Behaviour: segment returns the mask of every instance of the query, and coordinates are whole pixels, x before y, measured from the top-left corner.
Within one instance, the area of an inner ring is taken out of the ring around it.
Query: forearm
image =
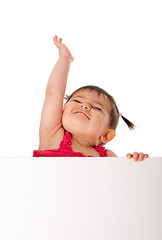
[[[59,58],[52,71],[49,77],[48,84],[47,82],[46,94],[56,94],[56,92],[60,94],[64,97],[64,95],[66,87],[68,75],[70,69],[71,59],[67,57],[59,57]]]

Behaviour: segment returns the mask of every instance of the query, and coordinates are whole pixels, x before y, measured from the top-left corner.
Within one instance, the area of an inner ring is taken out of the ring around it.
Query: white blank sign
[[[162,240],[162,158],[150,158],[140,162],[134,162],[125,158],[68,158],[64,157],[56,158],[20,158],[0,158],[0,240],[90,240]]]

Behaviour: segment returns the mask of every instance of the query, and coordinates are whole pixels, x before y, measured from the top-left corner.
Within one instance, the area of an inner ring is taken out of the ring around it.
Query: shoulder
[[[108,149],[106,149],[107,157],[117,157],[117,155],[112,151]]]
[[[42,137],[40,137],[39,142],[39,148],[38,150],[56,149],[60,148],[59,147],[60,142],[64,139],[64,135],[65,133],[63,128],[62,127],[58,129],[58,130],[54,132],[54,131],[47,134]]]

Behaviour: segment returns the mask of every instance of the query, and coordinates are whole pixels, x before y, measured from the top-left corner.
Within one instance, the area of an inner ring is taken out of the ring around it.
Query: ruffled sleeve
[[[107,153],[105,147],[104,147],[100,145],[99,145],[94,148],[100,153],[100,157],[107,157]]]
[[[71,137],[70,133],[65,131],[64,135],[64,139],[60,142],[59,149],[67,149],[72,150],[72,148],[70,146],[72,142],[71,141]]]

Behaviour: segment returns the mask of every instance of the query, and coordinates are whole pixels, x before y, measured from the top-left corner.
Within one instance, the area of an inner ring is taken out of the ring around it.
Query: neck
[[[77,146],[79,148],[83,149],[92,148],[92,147],[89,141],[87,141],[87,138],[85,139],[79,137],[75,135],[72,135],[71,133],[71,138],[72,144]]]

